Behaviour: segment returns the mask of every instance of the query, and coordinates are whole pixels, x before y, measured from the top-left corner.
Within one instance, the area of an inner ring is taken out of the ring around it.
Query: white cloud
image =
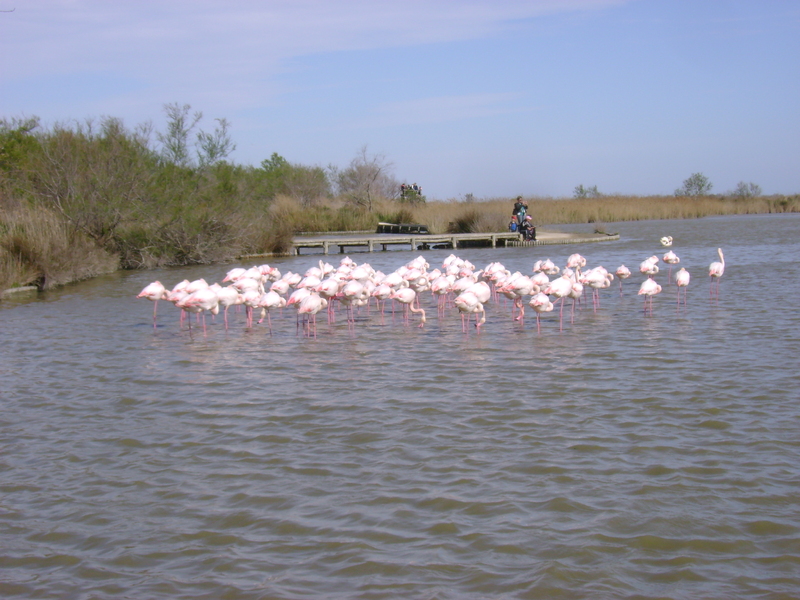
[[[198,83],[213,78],[228,85],[242,86],[247,93],[247,78],[266,79],[279,70],[282,63],[293,57],[326,52],[360,50],[478,38],[502,31],[516,22],[548,13],[592,9],[618,4],[621,0],[532,0],[451,2],[435,1],[358,0],[345,3],[322,0],[298,0],[274,2],[144,1],[122,3],[91,0],[22,1],[14,12],[0,16],[0,37],[5,56],[17,57],[3,64],[2,78],[6,81],[31,77],[82,72],[115,72],[158,82]]]

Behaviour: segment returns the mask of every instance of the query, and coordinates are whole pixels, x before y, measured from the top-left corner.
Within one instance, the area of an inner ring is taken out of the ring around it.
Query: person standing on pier
[[[524,220],[527,213],[528,205],[522,200],[522,196],[518,196],[514,205],[512,215],[517,217],[517,222],[521,224]]]

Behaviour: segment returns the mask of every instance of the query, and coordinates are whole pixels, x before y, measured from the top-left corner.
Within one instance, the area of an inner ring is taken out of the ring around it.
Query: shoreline
[[[547,230],[538,230],[536,241],[509,241],[506,247],[525,247],[587,243],[593,243],[605,241],[616,241],[620,239],[619,233],[608,234],[604,233],[570,233]],[[31,285],[10,288],[0,291],[0,301],[10,296],[17,296],[26,293],[38,293],[42,291],[36,286]],[[261,254],[243,255],[237,258],[242,260],[280,256],[293,256],[280,253],[259,253]],[[411,250],[391,250],[397,252],[422,251],[411,248]],[[296,237],[308,236],[318,234],[300,234]],[[370,254],[370,252],[354,252],[354,254]],[[416,239],[424,238],[423,234]],[[319,255],[326,256],[324,253]]]

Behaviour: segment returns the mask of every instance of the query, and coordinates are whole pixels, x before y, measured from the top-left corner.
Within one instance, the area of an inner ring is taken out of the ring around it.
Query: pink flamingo
[[[615,273],[618,279],[619,279],[619,283],[620,295],[622,295],[622,280],[629,278],[631,275],[631,270],[624,265],[620,265],[622,266],[618,267]]]
[[[714,280],[716,279],[717,282],[716,287],[716,291],[717,299],[719,296],[719,288],[720,280],[724,273],[725,265],[724,257],[721,248],[718,248],[718,254],[720,258],[720,261],[714,261],[709,266],[709,275],[711,279],[711,284],[710,293],[713,298],[714,292]]]
[[[563,308],[564,300],[572,290],[572,280],[567,276],[562,276],[555,279],[543,290],[545,294],[556,297],[556,298],[561,300],[560,313],[560,331],[563,330]]]
[[[312,328],[315,340],[317,336],[316,323],[316,317],[317,313],[328,305],[328,301],[314,292],[301,301],[298,308],[298,315],[307,315],[306,327],[307,337],[311,337]]]
[[[641,285],[638,295],[645,295],[644,302],[645,300],[644,309],[646,315],[647,313],[648,299],[649,297],[650,310],[650,314],[653,315],[653,309],[652,302],[653,296],[661,292],[663,288],[653,279],[648,277]]]
[[[545,293],[540,292],[530,297],[529,306],[535,311],[537,320],[537,333],[540,333],[540,314],[546,312],[551,312],[554,308],[554,304]]]
[[[154,281],[145,287],[137,296],[137,298],[146,298],[154,302],[153,321],[154,330],[156,328],[156,321],[157,301],[163,299],[167,299],[168,294],[166,288],[158,281]]]
[[[217,291],[217,293],[219,304],[223,309],[225,328],[227,332],[228,329],[228,321],[227,316],[228,308],[232,305],[240,305],[242,302],[242,296],[235,288],[228,286],[229,287],[224,287]]]
[[[685,289],[684,290],[684,306],[686,303],[686,298],[687,288],[689,284],[690,280],[690,273],[683,267],[677,272],[675,281],[678,291],[678,301],[678,306],[680,306],[681,300],[681,288]]]
[[[188,295],[179,301],[176,306],[189,312],[202,313],[202,317],[204,336],[207,332],[206,329],[205,312],[208,311],[215,315],[219,313],[219,306],[217,294],[212,290],[207,287],[198,290]],[[189,325],[191,330],[191,322]]]
[[[662,259],[665,263],[670,265],[668,273],[668,284],[671,280],[671,273],[672,265],[680,263],[679,257],[671,250],[664,254]]]
[[[642,262],[639,267],[639,271],[644,274],[651,278],[659,272],[659,268],[657,264],[659,260],[657,256],[653,255]]]
[[[568,295],[573,300],[571,310],[571,323],[574,323],[574,317],[575,307],[577,303],[583,295],[584,287],[582,283],[578,281],[574,281],[572,284],[572,288]],[[537,332],[538,330],[538,312],[537,314]]]
[[[256,305],[262,309],[261,317],[257,324],[261,324],[266,316],[270,335],[272,335],[271,318],[271,311],[274,309],[283,309],[287,304],[286,299],[271,289],[269,292],[262,294]]]
[[[469,317],[467,315],[476,314],[476,327],[480,332],[480,328],[485,322],[485,310],[483,304],[479,300],[475,293],[470,291],[465,291],[457,296],[454,301],[454,304],[461,314],[462,326],[462,332],[467,333],[466,321]],[[482,314],[479,322],[477,314]]]
[[[534,284],[531,278],[524,275],[518,272],[516,272],[498,285],[497,291],[506,297],[513,300],[512,311],[512,318],[516,321],[521,321],[524,317],[524,313],[523,296],[530,295],[534,290]]]
[[[424,308],[415,308],[413,304],[416,297],[416,293],[411,287],[405,287],[393,291],[390,298],[403,304],[404,310],[404,320],[407,324],[409,321],[409,317],[408,313],[409,309],[413,313],[421,313],[421,320],[419,327],[423,327],[426,320]]]

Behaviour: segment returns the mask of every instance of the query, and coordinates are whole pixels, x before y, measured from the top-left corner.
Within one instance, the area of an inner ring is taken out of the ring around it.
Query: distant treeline
[[[370,154],[364,146],[346,168],[297,165],[274,153],[256,166],[235,164],[227,158],[234,147],[226,120],[218,119],[212,132],[200,129],[201,113],[192,113],[189,105],[166,105],[167,131],[157,133],[148,123],[128,130],[120,119],[110,118],[43,127],[37,118],[0,120],[0,290],[29,283],[45,288],[124,268],[146,268],[231,261],[244,254],[285,253],[295,232],[374,230],[378,221],[425,223],[432,232],[504,230],[510,217],[511,200],[425,202],[424,197],[403,198],[386,157]],[[683,198],[616,198],[546,201],[530,197],[531,211],[538,224],[589,222],[599,223],[619,220],[694,217],[715,214],[798,211],[798,196],[735,200],[721,197]]]

